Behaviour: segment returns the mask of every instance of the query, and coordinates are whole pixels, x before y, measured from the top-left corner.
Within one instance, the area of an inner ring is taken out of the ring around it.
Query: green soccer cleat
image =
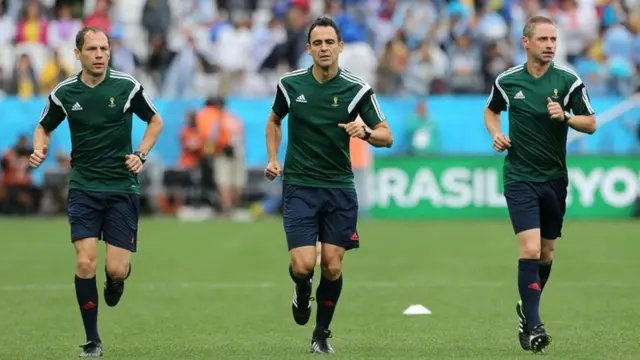
[[[516,308],[516,312],[518,317],[519,322],[518,329],[518,336],[520,344],[523,350],[531,350],[529,338],[530,332],[529,334],[528,324],[526,319],[522,310],[522,302],[521,300],[517,302]]]
[[[102,348],[102,344],[100,342],[96,341],[90,341],[80,346],[82,349],[82,353],[81,351],[80,357],[101,357],[103,354]]]

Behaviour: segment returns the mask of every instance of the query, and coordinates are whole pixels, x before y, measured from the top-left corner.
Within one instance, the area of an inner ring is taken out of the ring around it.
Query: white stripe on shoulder
[[[52,91],[50,94],[51,99],[53,103],[60,107],[62,109],[66,116],[68,116],[68,114],[61,101],[56,94],[57,91],[68,85],[76,83],[78,80],[76,76],[76,75],[73,76],[68,78],[59,83]],[[42,114],[42,119],[47,114]],[[47,111],[49,110],[48,108]]]
[[[342,68],[339,77],[349,82],[357,85],[361,87],[357,94],[354,97],[348,106],[348,113],[351,113],[362,99],[365,94],[372,88],[367,82],[355,75],[343,69]],[[382,120],[381,112],[378,113]]]
[[[367,82],[361,78],[346,70],[342,70],[341,75],[344,75],[343,78],[347,78],[353,80],[351,81],[356,82],[363,85],[367,84]]]
[[[507,105],[510,105],[510,102],[506,93],[502,87],[499,83],[499,81],[505,77],[516,73],[520,71],[524,68],[524,64],[521,64],[508,69],[496,77],[495,83],[496,87],[502,96]],[[493,91],[491,95],[492,97],[493,93]]]
[[[54,93],[61,88],[65,86],[73,83],[77,81],[77,79],[76,75],[69,77],[66,79],[62,81],[53,89],[51,93],[53,94]]]
[[[554,68],[564,71],[578,78],[579,78],[578,74],[573,70],[567,67],[560,65],[554,63]]]
[[[290,99],[287,91],[282,81],[282,80],[284,77],[279,80],[277,85],[280,91],[283,95],[284,96],[288,107],[290,108]],[[277,95],[277,92],[274,96],[274,101],[273,99],[272,108],[275,103]]]
[[[134,79],[133,75],[126,73],[114,70],[111,70],[110,75],[114,75],[123,77],[127,77],[131,78],[135,80],[135,77]]]
[[[565,72],[576,78],[570,87],[569,90],[563,100],[564,107],[565,106],[567,106],[570,100],[570,98],[573,93],[579,86],[583,84],[583,82],[576,72],[568,68],[554,63],[554,68]]]
[[[378,103],[377,98],[375,94],[372,94],[371,97],[372,104],[374,105],[374,108],[380,121],[386,121],[386,118],[381,109]]]
[[[113,74],[109,77],[113,78],[111,79],[127,80],[131,82],[135,85],[139,85],[140,84],[134,77],[126,75]]]
[[[308,68],[304,68],[300,69],[285,73],[278,81],[277,86],[280,90],[283,95],[284,96],[287,103],[288,107],[290,107],[290,99],[287,91],[284,85],[283,81],[286,77],[287,78],[293,77],[305,74],[308,72]],[[274,96],[272,107],[274,103],[275,104],[277,93]]]
[[[48,112],[50,108],[50,101],[47,100],[45,103],[45,106],[42,111],[40,115],[40,119],[39,122],[42,122],[48,113]]]
[[[131,102],[136,93],[139,91],[142,86],[133,76],[120,72],[112,70],[110,76],[111,78],[130,81],[134,85],[123,108],[123,113],[127,112],[131,105]],[[155,112],[155,107],[150,106]],[[148,99],[146,99],[148,103]]]
[[[523,70],[524,66],[524,64],[520,64],[506,70],[497,76],[497,78],[502,78],[508,75],[510,75],[522,70]]]
[[[281,79],[289,77],[301,75],[307,73],[308,70],[305,67],[304,69],[300,69],[293,71],[285,73],[281,78]]]

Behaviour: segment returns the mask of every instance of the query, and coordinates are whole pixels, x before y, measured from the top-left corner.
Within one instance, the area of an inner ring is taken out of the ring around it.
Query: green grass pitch
[[[287,272],[288,255],[280,222],[274,219],[250,224],[216,221],[201,223],[180,223],[171,219],[145,219],[140,224],[139,252],[134,255],[132,278],[128,281],[124,296],[117,308],[106,308],[102,299],[103,270],[98,271],[100,299],[99,324],[107,359],[306,359],[315,316],[305,328],[294,324],[289,310],[293,287]],[[516,334],[517,325],[514,308],[518,297],[516,284],[517,246],[507,221],[453,221],[385,222],[360,222],[361,247],[346,256],[344,288],[333,323],[335,359],[526,359],[533,355],[520,349]],[[554,340],[545,356],[554,359],[636,359],[640,353],[640,242],[640,223],[629,221],[568,221],[557,247],[552,276],[542,297],[541,314]],[[0,219],[0,359],[70,359],[78,356],[84,334],[73,289],[74,256],[65,219]],[[402,311],[412,304],[422,304],[434,312],[425,316],[403,316]],[[102,245],[99,269],[104,267]]]

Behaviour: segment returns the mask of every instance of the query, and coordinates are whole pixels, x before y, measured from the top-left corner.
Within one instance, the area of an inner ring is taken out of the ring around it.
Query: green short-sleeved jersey
[[[284,183],[302,186],[333,188],[354,188],[354,180],[350,156],[350,137],[338,124],[353,121],[358,115],[370,128],[374,127],[385,119],[371,86],[358,77],[343,69],[339,69],[337,75],[326,83],[320,83],[314,78],[310,67],[285,74],[278,83],[272,109],[275,114],[281,117],[288,115],[288,143],[286,152],[283,176]]]
[[[80,80],[80,73],[60,82],[50,94],[41,116],[40,123],[46,131],[52,132],[67,117],[71,138],[71,170],[69,188],[86,190],[125,193],[139,193],[139,183],[136,175],[130,172],[125,165],[125,156],[133,152],[132,139],[132,117],[134,113],[147,123],[158,112],[144,91],[140,83],[131,76],[108,68],[103,82],[92,88]]]
[[[519,181],[542,182],[560,178],[567,180],[566,152],[568,125],[550,118],[547,108],[548,98],[561,104],[563,109],[577,115],[591,115],[595,113],[590,103],[586,88],[579,76],[573,71],[552,62],[545,74],[538,78],[533,77],[527,70],[526,63],[509,69],[498,76],[495,81],[487,105],[489,109],[496,113],[508,110],[510,146],[505,160],[504,169],[504,184]]]

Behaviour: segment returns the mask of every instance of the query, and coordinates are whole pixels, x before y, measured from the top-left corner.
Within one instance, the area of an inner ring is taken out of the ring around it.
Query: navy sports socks
[[[552,261],[546,262],[541,261],[539,265],[539,276],[540,280],[541,290],[543,290],[550,276],[552,264]]]
[[[322,276],[318,287],[316,291],[316,297],[318,309],[317,308],[316,326],[316,330],[324,329],[328,329],[333,317],[336,305],[340,296],[343,282],[343,278],[341,274],[338,279],[332,281]]]
[[[523,312],[527,321],[530,330],[534,326],[542,323],[539,313],[539,306],[541,290],[539,275],[539,260],[535,259],[520,259],[518,267],[518,286],[520,295],[523,305]]]
[[[289,264],[289,273],[292,279],[296,285],[300,293],[306,294],[310,294],[312,291],[311,285],[309,281],[313,277],[314,273],[312,269],[311,273],[304,277],[299,277],[293,272],[293,268],[291,264]]]
[[[98,293],[96,283],[96,278],[95,276],[89,279],[85,279],[79,278],[76,274],[75,279],[75,286],[76,294],[81,313],[82,318],[84,325],[87,341],[100,341],[98,333],[97,321],[98,315]]]

